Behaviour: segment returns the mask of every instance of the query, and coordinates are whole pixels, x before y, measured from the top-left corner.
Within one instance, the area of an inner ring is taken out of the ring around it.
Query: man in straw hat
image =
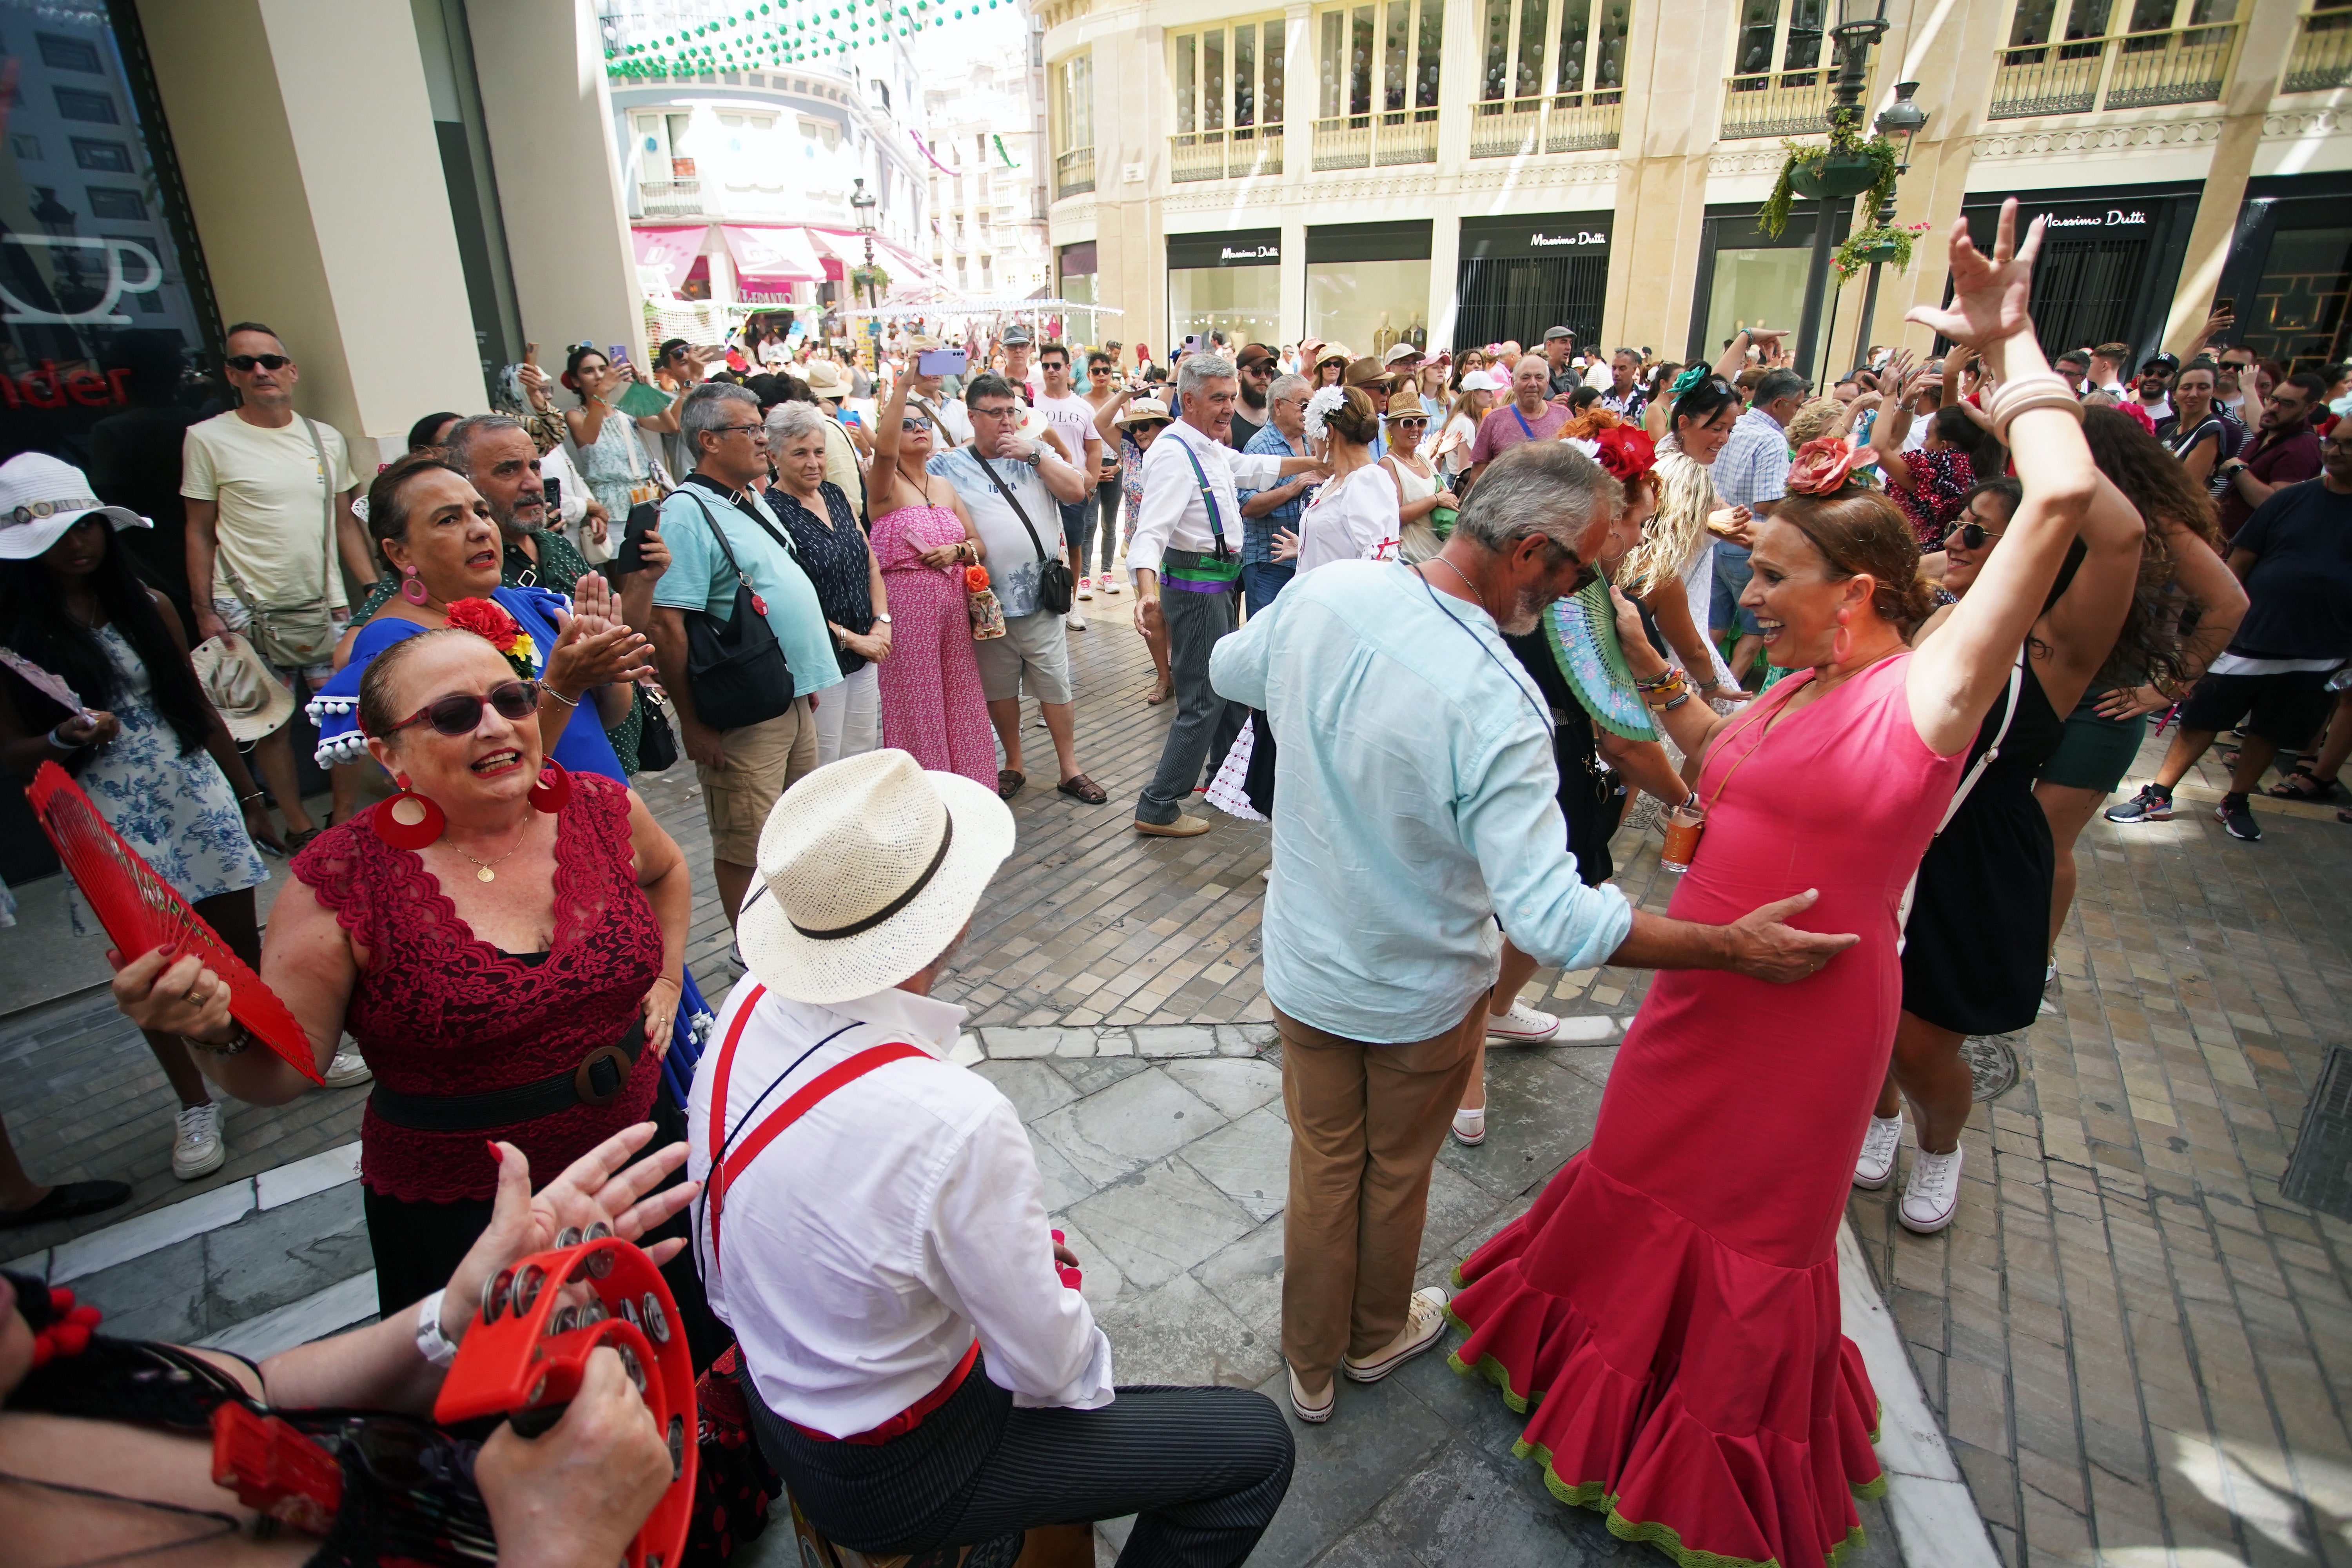
[[[1338,562],[1301,576],[1213,654],[1210,676],[1221,696],[1265,713],[1283,762],[1262,934],[1265,987],[1282,1039],[1285,1106],[1292,1138],[1281,1334],[1294,1408],[1305,1422],[1330,1418],[1337,1374],[1373,1383],[1435,1344],[1446,1323],[1446,1292],[1413,1288],[1433,1164],[1486,1035],[1502,934],[1546,966],[1723,967],[1774,982],[1799,979],[1858,939],[1796,931],[1782,922],[1814,901],[1811,891],[1761,907],[1729,926],[1706,926],[1633,910],[1614,885],[1585,888],[1566,846],[1549,712],[1499,634],[1526,635],[1549,603],[1587,584],[1614,518],[1612,480],[1574,447],[1550,440],[1524,443],[1495,461],[1438,555],[1419,565]]]
[[[1243,1388],[1114,1388],[1108,1342],[1075,1286],[1076,1262],[1049,1229],[1037,1163],[1015,1109],[992,1082],[951,1061],[964,1009],[929,996],[1015,836],[1011,811],[985,786],[886,749],[821,768],[777,804],[759,843],[760,885],[742,907],[738,931],[750,971],[727,1000],[688,1109],[690,1171],[707,1185],[695,1226],[698,1259],[713,1309],[738,1335],[757,1438],[804,1515],[836,1544],[873,1554],[915,1553],[1003,1540],[1034,1526],[1139,1515],[1121,1561],[1222,1566],[1244,1561],[1282,1500],[1292,1468],[1292,1440],[1272,1403]]]

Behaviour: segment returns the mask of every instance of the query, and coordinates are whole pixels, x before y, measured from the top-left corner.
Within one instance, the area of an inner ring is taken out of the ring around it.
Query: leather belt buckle
[[[583,1058],[575,1070],[573,1085],[578,1100],[586,1106],[601,1107],[616,1100],[625,1088],[634,1064],[630,1056],[617,1046],[608,1044],[595,1048]],[[613,1087],[607,1091],[599,1091],[595,1086],[595,1069],[599,1063],[612,1063],[614,1075]]]

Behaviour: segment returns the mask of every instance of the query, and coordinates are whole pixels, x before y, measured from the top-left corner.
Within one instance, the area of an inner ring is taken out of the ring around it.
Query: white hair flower
[[[1590,458],[1598,459],[1601,447],[1597,439],[1562,437],[1561,440]]]
[[[1336,385],[1321,387],[1310,397],[1303,415],[1305,433],[1311,442],[1324,438],[1326,416],[1345,405],[1345,388]]]

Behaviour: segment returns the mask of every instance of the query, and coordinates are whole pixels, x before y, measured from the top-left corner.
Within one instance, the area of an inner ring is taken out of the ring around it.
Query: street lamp
[[[1913,100],[1919,82],[1908,81],[1895,84],[1895,100],[1876,117],[1874,127],[1895,148],[1897,175],[1908,172],[1910,148],[1916,134],[1923,130],[1930,115]],[[1857,335],[1856,363],[1858,368],[1868,353],[1883,262],[1872,260]],[[1896,205],[1891,193],[1874,217],[1881,226],[1893,223]]]
[[[1846,199],[1869,189],[1876,171],[1865,157],[1838,158],[1834,138],[1858,126],[1869,49],[1889,27],[1885,16],[1885,0],[1838,0],[1838,22],[1832,34],[1837,48],[1838,68],[1833,83],[1834,101],[1823,115],[1833,139],[1831,157],[1822,163],[1817,175],[1816,221],[1796,356],[1799,370],[1811,378],[1819,344],[1835,219]]]
[[[878,302],[875,296],[873,277],[874,257],[872,212],[877,204],[876,198],[866,191],[864,177],[856,177],[853,182],[855,189],[849,202],[864,243],[865,286],[869,310],[878,310]]]

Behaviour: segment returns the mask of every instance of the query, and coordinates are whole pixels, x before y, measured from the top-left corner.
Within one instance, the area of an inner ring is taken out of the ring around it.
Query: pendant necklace
[[[450,847],[477,868],[476,878],[480,883],[492,883],[496,879],[494,868],[519,851],[528,836],[531,823],[527,818],[514,846],[492,860],[483,861],[454,845]]]

